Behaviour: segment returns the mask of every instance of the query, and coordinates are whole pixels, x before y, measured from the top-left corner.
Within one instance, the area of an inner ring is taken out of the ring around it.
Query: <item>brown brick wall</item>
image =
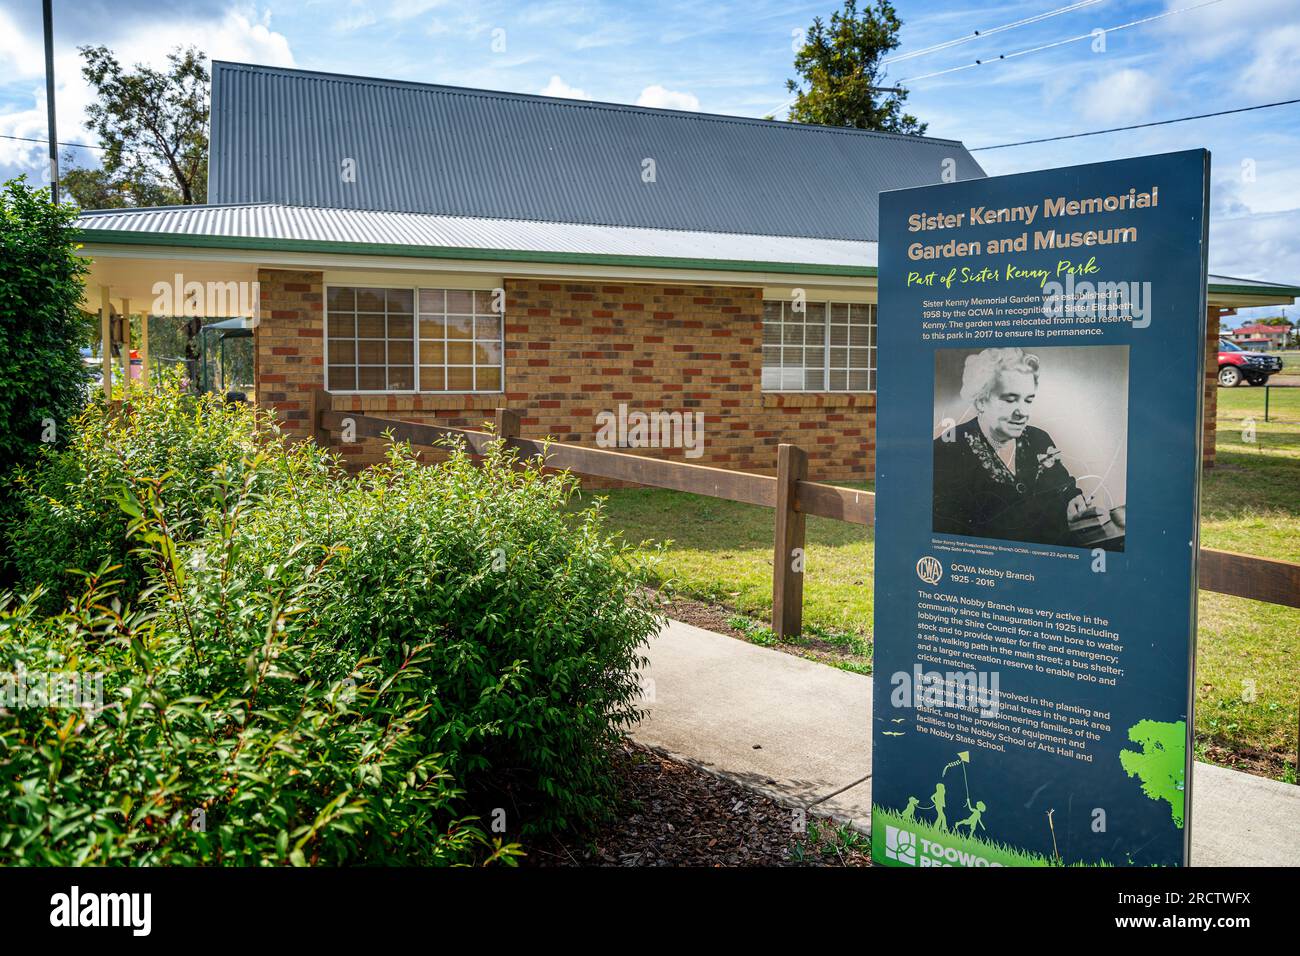
[[[1202,423],[1203,433],[1203,467],[1214,467],[1216,452],[1218,348],[1220,317],[1220,309],[1216,307],[1209,307],[1207,317],[1207,326],[1205,391]]]
[[[260,405],[274,410],[284,429],[295,437],[308,437],[307,421],[311,390],[323,387],[323,285],[321,273],[274,270],[259,270],[260,320],[254,334],[254,349],[256,398]]]
[[[505,395],[335,396],[334,407],[407,420],[477,427],[502,403],[522,414],[522,435],[595,445],[599,413],[626,404],[629,410],[703,412],[704,454],[688,460],[681,448],[645,449],[638,453],[746,471],[774,473],[777,443],[797,443],[809,453],[809,477],[822,480],[864,480],[874,467],[874,394],[765,394],[760,390],[762,291],[756,288],[644,285],[507,279],[506,292]],[[256,341],[259,402],[275,408],[292,434],[306,435],[307,390],[322,386],[322,274],[262,270],[262,314]],[[341,447],[350,464],[367,465],[381,456],[379,443]]]

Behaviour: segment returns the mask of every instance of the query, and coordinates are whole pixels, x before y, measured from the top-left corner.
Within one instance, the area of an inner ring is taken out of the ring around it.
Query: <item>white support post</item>
[[[149,314],[146,312],[141,315],[142,334],[141,337],[141,348],[140,348],[142,364],[141,385],[147,387],[149,383]]]
[[[131,361],[130,356],[132,335],[130,326],[131,314],[129,297],[121,299],[122,334],[121,362],[123,370],[123,401],[128,400],[131,377]]]
[[[101,308],[101,363],[103,380],[102,384],[106,400],[112,401],[112,358],[111,307],[108,286],[100,286]]]

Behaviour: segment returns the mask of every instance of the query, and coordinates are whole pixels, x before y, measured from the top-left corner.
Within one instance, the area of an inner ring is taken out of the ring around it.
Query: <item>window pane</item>
[[[870,329],[864,325],[862,326],[852,326],[849,331],[849,344],[856,346],[866,346],[870,344],[869,335]]]
[[[423,364],[435,364],[440,365],[445,364],[446,359],[445,356],[446,343],[440,341],[436,342],[422,341],[420,345],[420,362]]]
[[[361,338],[376,338],[381,339],[386,337],[386,320],[383,314],[376,315],[360,314],[357,318],[357,336]]]
[[[493,342],[476,342],[474,347],[475,357],[475,364],[481,367],[486,365],[493,366],[499,366],[501,362],[501,345]]]
[[[469,342],[458,342],[454,341],[447,344],[447,362],[451,365],[469,365],[473,363],[473,345]]]
[[[849,367],[852,369],[859,369],[864,370],[869,367],[870,357],[869,350],[865,348],[856,348],[850,350],[850,358]]]
[[[833,391],[843,391],[847,390],[847,372],[832,370],[829,374],[829,389]]]
[[[356,360],[356,347],[355,340],[330,340],[328,347],[329,360],[331,364],[354,364]]]
[[[848,349],[831,347],[830,352],[830,367],[833,369],[843,369],[848,367]]]
[[[762,343],[766,345],[773,344],[779,344],[781,340],[781,326],[779,322],[770,322],[765,320],[763,324],[762,337]]]
[[[421,313],[445,313],[445,291],[440,289],[421,289],[419,296],[419,306]]]
[[[409,289],[388,289],[387,294],[387,312],[412,313],[414,308],[413,303],[413,292]]]
[[[386,377],[385,368],[381,367],[362,367],[358,369],[358,390],[383,390],[386,385]]]
[[[764,390],[779,390],[781,386],[781,371],[779,367],[770,367],[766,366],[762,369],[761,378],[761,388]]]
[[[782,339],[785,345],[802,345],[803,341],[803,325],[798,325],[787,324],[783,326],[783,333]]]
[[[420,391],[440,391],[445,390],[445,369],[442,365],[432,366],[421,365],[420,370]]]
[[[807,390],[824,390],[825,373],[823,369],[810,369],[805,370],[803,387]]]
[[[347,287],[330,287],[327,291],[327,302],[329,311],[355,311],[355,290]]]
[[[473,368],[453,367],[447,368],[447,389],[453,391],[473,391]]]
[[[473,327],[473,318],[468,316],[449,316],[447,318],[447,338],[452,339],[472,339]]]
[[[501,373],[499,367],[478,367],[476,374],[476,388],[479,390],[500,390],[501,386]]]
[[[849,305],[841,303],[832,303],[830,307],[830,320],[832,324],[847,324],[849,319]]]
[[[356,310],[360,312],[385,312],[385,292],[381,289],[363,288],[356,290]]]
[[[446,295],[447,302],[446,309],[447,313],[470,314],[474,312],[473,293],[468,291],[447,290]]]
[[[358,344],[358,360],[359,364],[376,365],[383,365],[386,359],[385,342],[381,340],[379,341],[361,340]]]
[[[387,324],[387,334],[390,339],[404,339],[409,341],[413,334],[413,319],[411,315],[397,315],[389,314]]]
[[[389,366],[387,377],[389,390],[412,390],[414,386],[414,366],[407,365],[405,366]]]
[[[763,306],[764,310],[763,319],[765,323],[769,323],[779,324],[782,318],[784,302],[779,301],[765,300]]]
[[[388,344],[388,353],[387,360],[390,365],[410,365],[414,363],[413,352],[413,343],[409,340],[390,340]]]
[[[356,333],[356,323],[355,316],[351,314],[345,314],[339,315],[331,312],[328,323],[328,333],[331,338],[354,338]]]
[[[504,311],[504,296],[497,297],[496,292],[492,291],[475,291],[474,296],[474,312],[479,315],[488,315],[499,314]]]
[[[865,370],[856,370],[848,372],[848,389],[854,391],[867,391],[869,388],[869,373]]]
[[[350,391],[356,389],[356,371],[354,367],[348,366],[329,366],[329,389],[336,391]]]
[[[829,341],[832,346],[845,345],[848,343],[848,327],[841,325],[832,325],[829,330]]]
[[[824,344],[826,328],[823,323],[808,324],[805,328],[805,343],[809,345],[815,345],[820,346]]]
[[[431,317],[422,314],[419,322],[421,338],[445,339],[446,333],[446,325],[445,318],[441,315]]]
[[[501,339],[501,320],[498,316],[489,315],[485,316],[479,315],[475,320],[475,337],[479,340],[495,341]]]

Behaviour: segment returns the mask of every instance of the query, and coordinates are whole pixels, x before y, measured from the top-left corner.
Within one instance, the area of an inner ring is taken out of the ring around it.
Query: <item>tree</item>
[[[30,465],[43,445],[61,445],[68,437],[68,425],[84,405],[88,380],[79,347],[88,334],[88,319],[79,309],[87,263],[78,254],[79,247],[72,223],[76,213],[72,205],[52,205],[48,191],[33,189],[20,177],[5,183],[0,193],[0,505],[0,527],[12,523],[10,485],[13,469]],[[0,588],[7,579],[8,556],[0,552]]]
[[[127,72],[107,47],[80,47],[85,64],[81,72],[94,89],[98,99],[89,107],[86,127],[96,133],[104,150],[101,169],[72,169],[63,181],[70,194],[82,208],[205,203],[208,155],[209,79],[205,55],[194,48],[178,48],[168,55],[169,66],[163,71],[140,65]]]
[[[832,14],[829,27],[816,17],[795,57],[794,66],[802,80],[787,80],[787,90],[798,94],[787,118],[794,122],[922,135],[928,126],[902,111],[907,91],[884,94],[877,92],[884,74],[881,59],[899,46],[898,32],[902,24],[889,0],[880,0],[858,12],[856,0],[845,0],[843,10]]]

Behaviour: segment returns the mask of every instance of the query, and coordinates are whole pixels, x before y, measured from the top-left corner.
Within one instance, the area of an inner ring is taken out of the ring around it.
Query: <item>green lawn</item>
[[[1300,611],[1202,591],[1200,602],[1197,727],[1200,756],[1293,780],[1300,684]],[[1219,389],[1218,466],[1205,474],[1202,507],[1202,543],[1207,546],[1300,562],[1300,390],[1273,389],[1270,416],[1285,421],[1262,422],[1262,389]],[[661,556],[662,576],[685,595],[728,607],[754,620],[750,630],[760,643],[772,642],[765,625],[771,611],[772,512],[766,509],[659,489],[632,489],[587,493],[606,497],[610,525],[632,542],[671,540]],[[873,530],[827,519],[808,518],[804,626],[811,640],[783,646],[783,650],[824,660],[850,670],[869,672],[871,649]],[[1243,428],[1253,418],[1254,434]]]

